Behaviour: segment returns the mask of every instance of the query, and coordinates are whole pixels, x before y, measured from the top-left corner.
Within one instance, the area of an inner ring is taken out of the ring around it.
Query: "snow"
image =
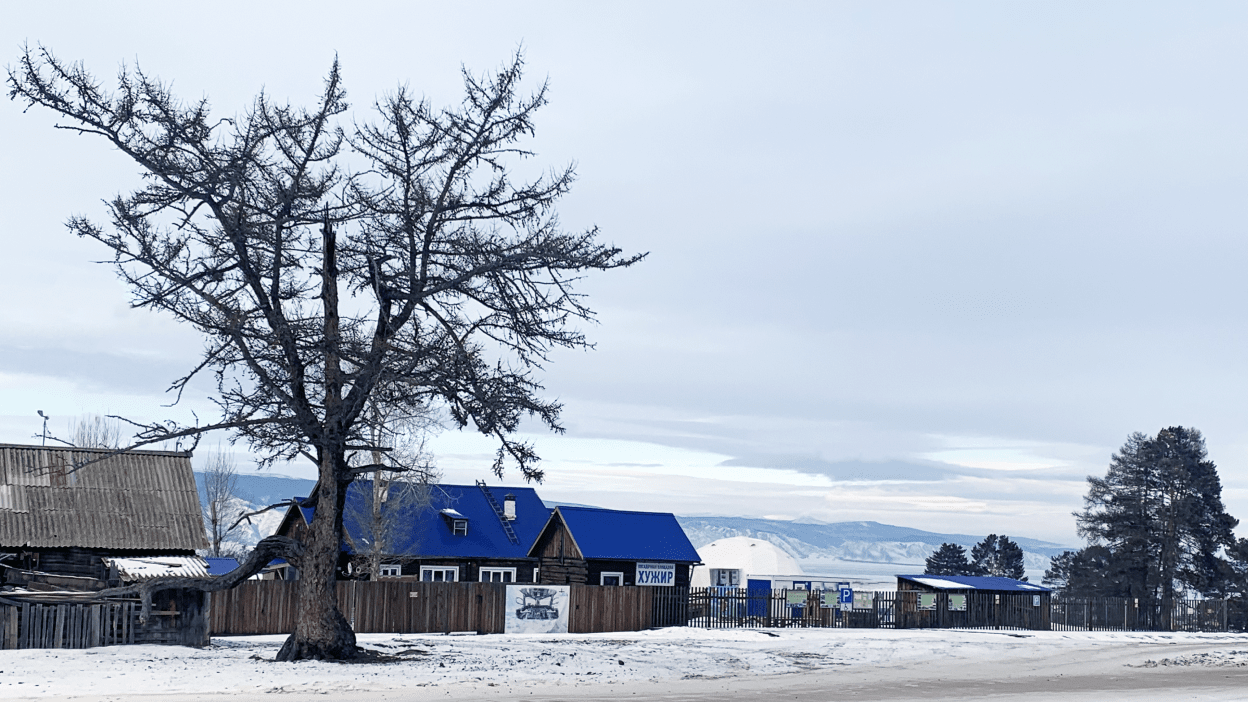
[[[198,556],[161,556],[163,557],[108,558],[104,559],[105,564],[115,566],[118,570],[121,580],[128,582],[166,576],[201,577],[208,575],[207,561]]]
[[[331,695],[439,687],[439,694],[498,687],[572,692],[578,687],[612,685],[694,685],[708,681],[738,685],[764,680],[800,679],[800,675],[836,674],[841,681],[896,681],[962,674],[977,679],[1006,679],[1030,670],[1064,670],[1068,676],[1083,670],[1129,677],[1182,669],[1232,671],[1248,665],[1248,636],[1235,634],[832,629],[715,630],[675,628],[651,631],[603,634],[453,636],[360,634],[360,645],[391,656],[388,663],[345,664],[308,661],[290,665],[273,661],[283,636],[218,637],[204,650],[172,646],[120,646],[81,650],[0,650],[0,698],[127,697],[144,694],[171,696],[219,693],[246,698],[273,692]]]
[[[938,578],[928,577],[917,577],[912,579],[922,584],[937,588],[962,589],[976,589],[972,586]]]

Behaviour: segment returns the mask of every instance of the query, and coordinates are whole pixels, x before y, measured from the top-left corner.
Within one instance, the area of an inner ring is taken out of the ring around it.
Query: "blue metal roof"
[[[394,517],[396,523],[404,527],[390,537],[386,551],[388,555],[427,558],[526,558],[529,548],[549,518],[550,512],[532,487],[486,487],[501,508],[508,493],[516,497],[516,518],[509,523],[519,542],[512,544],[503,528],[501,521],[478,485],[436,485],[431,488],[431,504],[424,508],[409,506]],[[356,480],[348,489],[344,511],[344,530],[348,538],[343,550],[354,554],[350,542],[367,543],[370,534],[364,522],[368,513],[367,500],[373,490],[371,480]],[[442,510],[453,510],[468,520],[467,535],[455,536]],[[299,507],[304,518],[309,524],[314,514],[314,507]]]
[[[669,561],[698,563],[701,559],[672,513],[639,512],[565,506],[556,507],[584,559],[642,560]]]
[[[216,576],[225,574],[234,570],[239,567],[239,562],[235,558],[215,557],[205,557],[204,559],[207,564],[207,571],[210,576]]]
[[[945,590],[971,589],[999,591],[1037,592],[1052,592],[1049,588],[1009,578],[992,576],[962,576],[921,574],[923,575],[896,575],[897,578],[919,583],[938,589]]]

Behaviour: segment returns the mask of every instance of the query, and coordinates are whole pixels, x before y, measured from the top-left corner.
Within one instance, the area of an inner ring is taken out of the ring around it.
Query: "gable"
[[[555,509],[584,559],[635,560],[670,561],[692,563],[701,562],[698,554],[673,515],[668,513],[638,512],[562,506]]]

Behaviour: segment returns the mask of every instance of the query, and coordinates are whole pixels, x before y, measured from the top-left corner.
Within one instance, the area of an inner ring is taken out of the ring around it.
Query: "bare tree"
[[[542,478],[534,448],[513,436],[526,415],[559,432],[560,403],[543,399],[537,374],[553,348],[589,346],[575,322],[593,317],[574,284],[585,272],[628,266],[641,259],[599,242],[596,229],[570,233],[561,230],[553,207],[575,180],[571,166],[523,181],[512,177],[516,162],[533,155],[520,144],[534,133],[533,116],[546,101],[546,86],[521,94],[521,57],[485,76],[464,72],[465,97],[459,105],[438,110],[401,88],[375,102],[372,120],[337,126],[348,109],[336,60],[316,105],[308,110],[277,104],[262,93],[243,115],[214,119],[206,99],[184,104],[165,85],[137,68],[119,70],[116,92],[107,91],[82,65],[61,61],[44,48],[27,48],[7,74],[10,98],[50,109],[66,120],[57,127],[102,138],[138,164],[146,186],[110,200],[111,227],[73,216],[68,227],[110,248],[118,274],[131,286],[133,306],[164,311],[202,331],[206,341],[204,358],[171,388],[179,396],[201,372],[215,378],[218,419],[189,427],[169,422],[139,425],[133,447],[231,429],[267,462],[304,456],[317,465],[316,515],[303,542],[272,536],[260,543],[246,566],[258,570],[264,557],[283,556],[299,569],[298,619],[278,658],[343,658],[357,655],[354,633],[337,607],[335,587],[346,487],[373,466],[350,464],[348,454],[371,450],[366,413],[370,403],[404,414],[436,402],[455,422],[498,439],[495,473],[514,463],[526,480]],[[223,587],[227,581],[203,582],[204,589]]]
[[[209,453],[203,472],[205,495],[205,507],[203,516],[210,543],[211,555],[218,558],[223,555],[222,546],[228,535],[238,527],[238,519],[242,512],[237,494],[237,466],[233,459],[219,444],[215,450]]]
[[[95,414],[88,414],[77,418],[70,423],[70,438],[62,442],[78,448],[93,448],[116,449],[122,446],[123,431],[121,423],[114,418]]]
[[[413,547],[418,536],[411,532],[411,515],[430,505],[430,490],[440,476],[426,448],[427,438],[438,425],[431,411],[399,415],[371,402],[365,417],[371,450],[350,455],[349,462],[368,466],[371,470],[356,488],[360,493],[358,499],[347,502],[344,519],[358,528],[346,531],[346,539],[356,556],[353,563],[356,573],[374,579],[380,576],[383,561],[402,563],[405,559],[400,551]]]

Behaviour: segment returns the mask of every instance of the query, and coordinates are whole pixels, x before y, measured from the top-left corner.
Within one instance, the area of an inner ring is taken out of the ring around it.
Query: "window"
[[[713,586],[730,587],[740,587],[740,575],[741,571],[737,569],[710,569],[710,581]]]
[[[430,566],[422,566],[420,570],[420,577],[421,581],[430,582],[454,582],[458,581],[458,567]]]
[[[451,529],[453,535],[458,536],[466,536],[468,532],[468,518],[456,510],[447,508],[440,511],[440,513]]]
[[[401,575],[401,564],[395,563],[381,563],[380,568],[379,577],[397,577]]]
[[[479,578],[480,582],[492,582],[511,583],[516,582],[516,568],[493,568],[481,567]]]
[[[607,586],[619,586],[623,584],[623,572],[602,572],[600,578],[600,585]]]
[[[540,583],[540,568],[533,568],[533,578],[532,583]]]

